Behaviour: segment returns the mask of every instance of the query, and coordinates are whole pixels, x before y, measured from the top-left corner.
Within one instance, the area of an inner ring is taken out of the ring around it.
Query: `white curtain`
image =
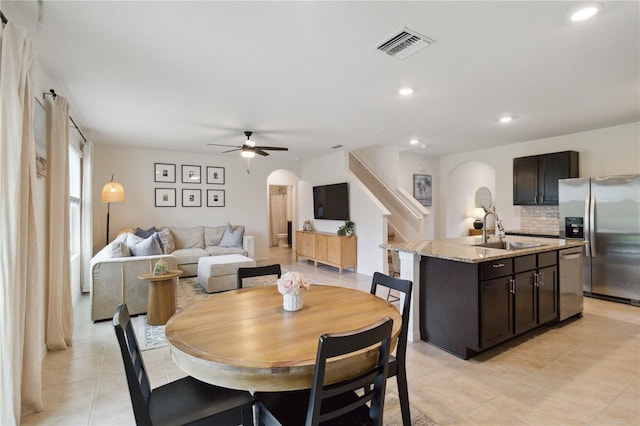
[[[82,172],[82,193],[81,210],[82,214],[81,223],[81,238],[82,290],[84,292],[90,292],[90,262],[93,255],[93,246],[92,193],[93,159],[93,143],[90,141],[86,141],[82,148],[83,155]]]
[[[34,104],[34,79],[37,51],[24,29],[10,22],[1,32],[0,75],[0,317],[0,424],[18,424],[22,412],[43,410],[41,390],[41,368],[44,338],[43,297],[44,290],[38,268],[39,264],[34,199],[36,175],[34,138],[32,127]]]
[[[58,95],[55,99],[47,98],[47,137],[48,186],[49,202],[49,232],[47,304],[46,340],[48,349],[53,350],[65,349],[72,344],[73,322],[73,313],[71,291],[69,201],[69,108],[66,98]]]

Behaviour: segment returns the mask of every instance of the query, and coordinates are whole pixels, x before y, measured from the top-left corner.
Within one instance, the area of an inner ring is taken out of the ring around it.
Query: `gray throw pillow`
[[[142,256],[159,255],[163,254],[159,244],[153,236],[151,236],[145,239],[132,234],[129,234],[127,238],[127,246],[129,247],[130,251],[133,256]]]
[[[219,245],[221,247],[227,247],[242,248],[243,237],[245,228],[242,226],[238,227],[236,230],[232,230],[232,226],[228,223]]]
[[[157,232],[155,226],[153,227],[152,227],[147,230],[142,229],[138,227],[136,229],[135,235],[145,239],[153,235],[153,233]]]

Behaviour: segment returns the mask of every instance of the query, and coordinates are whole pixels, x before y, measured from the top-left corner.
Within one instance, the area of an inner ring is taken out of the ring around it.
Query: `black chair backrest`
[[[126,304],[120,304],[116,309],[113,319],[113,324],[120,348],[126,373],[127,381],[137,426],[138,425],[150,425],[152,424],[147,405],[151,390],[150,384],[139,346],[135,335]]]
[[[306,426],[315,426],[322,422],[327,421],[350,412],[363,406],[370,402],[369,415],[374,425],[381,425],[387,376],[391,336],[393,322],[390,318],[386,317],[364,328],[348,332],[323,334],[319,340],[315,368],[306,420]],[[324,385],[324,378],[327,359],[355,352],[375,345],[379,345],[375,350],[377,354],[377,362],[375,366],[356,377],[334,384]],[[321,411],[322,402],[333,397],[330,404],[326,404]],[[355,391],[363,389],[366,391],[360,396],[356,396]],[[353,396],[350,398],[333,398],[345,394]],[[335,403],[336,399],[340,399],[341,403]]]
[[[402,324],[396,348],[396,357],[400,362],[404,363],[406,356],[406,350],[408,330],[408,325],[410,312],[412,289],[413,281],[391,277],[376,271],[373,276],[371,289],[370,293],[375,295],[378,286],[383,286],[395,290],[404,294],[404,301],[402,311]]]
[[[263,266],[257,267],[239,267],[237,274],[237,288],[239,289],[243,288],[243,279],[248,278],[271,275],[276,275],[278,279],[282,276],[280,264],[274,264],[272,265]]]

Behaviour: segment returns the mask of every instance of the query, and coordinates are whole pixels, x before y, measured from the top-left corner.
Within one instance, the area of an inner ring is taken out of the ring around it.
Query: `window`
[[[79,153],[75,148],[71,147],[69,149],[69,198],[70,206],[69,210],[70,228],[70,257],[72,261],[81,255],[81,204],[81,185],[82,181],[81,172],[81,158]]]

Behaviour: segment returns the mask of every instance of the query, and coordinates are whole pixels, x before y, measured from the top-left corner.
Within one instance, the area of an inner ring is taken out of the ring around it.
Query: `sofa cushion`
[[[177,249],[171,254],[176,257],[178,265],[189,264],[197,264],[199,258],[205,256],[210,256],[205,249],[197,248],[191,248],[189,249]]]
[[[152,227],[147,230],[142,229],[138,227],[136,228],[135,235],[146,239],[147,238],[153,235],[157,231],[155,227],[156,226]]]
[[[172,234],[175,244],[176,249],[204,248],[204,226],[194,226],[192,227],[168,227]]]
[[[233,254],[239,254],[244,256],[248,256],[248,253],[241,246],[240,248],[234,247],[209,246],[205,248],[209,256],[213,256]]]
[[[160,243],[162,249],[164,254],[171,254],[175,249],[175,243],[172,235],[170,229],[165,229],[157,233]]]
[[[216,227],[204,227],[205,247],[212,246],[217,246],[220,242],[227,226],[218,226]]]
[[[230,224],[227,224],[225,231],[219,244],[217,244],[221,247],[237,247],[242,248],[242,245],[244,233],[244,226],[240,226],[234,230]]]
[[[130,251],[133,256],[142,256],[159,255],[163,254],[159,244],[153,235],[147,238],[143,238],[130,233],[127,234],[126,244]]]

